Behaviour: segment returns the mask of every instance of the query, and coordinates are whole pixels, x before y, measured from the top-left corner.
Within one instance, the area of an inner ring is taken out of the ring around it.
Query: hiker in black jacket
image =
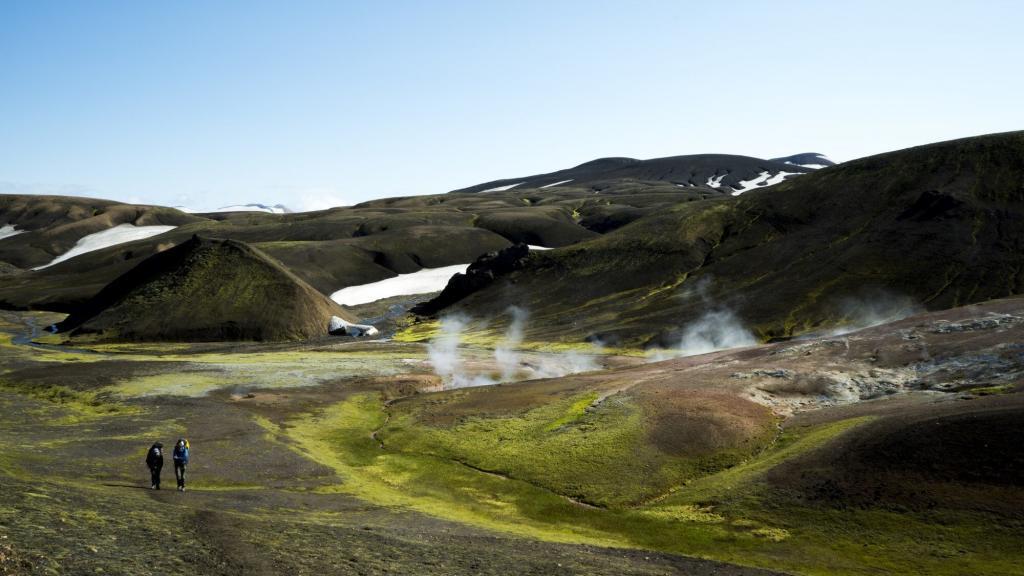
[[[155,442],[148,451],[146,458],[146,463],[149,468],[151,473],[152,489],[156,490],[160,490],[160,476],[163,463],[163,445],[159,442]]]

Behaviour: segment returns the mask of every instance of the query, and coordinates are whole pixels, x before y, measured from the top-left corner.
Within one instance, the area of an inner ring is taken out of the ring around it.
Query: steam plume
[[[699,298],[708,310],[700,317],[683,328],[677,351],[678,355],[686,356],[702,354],[725,349],[757,345],[759,340],[745,326],[733,310],[715,302],[711,294],[712,277],[702,277],[693,285],[681,293],[680,297],[687,300]]]
[[[470,374],[466,369],[461,355],[460,346],[463,335],[470,323],[470,319],[460,315],[449,315],[441,319],[439,332],[427,345],[428,357],[435,373],[441,377],[445,389],[488,385],[525,379],[558,377],[580,372],[596,370],[601,367],[595,356],[572,351],[559,354],[532,354],[529,362],[524,361],[521,347],[529,315],[526,310],[513,306],[507,310],[511,320],[502,340],[493,353],[497,371],[496,375]],[[600,352],[600,347],[596,347],[595,354]]]
[[[451,315],[441,318],[439,334],[429,342],[427,349],[429,360],[433,366],[435,373],[441,377],[445,388],[457,388],[461,387],[494,384],[493,380],[485,376],[471,376],[464,371],[459,348],[464,330],[469,322],[468,318],[460,315]]]
[[[741,322],[737,316],[731,309],[719,308],[708,312],[692,323],[687,325],[683,331],[679,348],[683,356],[697,355],[724,349],[758,345],[758,340]]]
[[[519,347],[523,339],[523,332],[528,316],[525,310],[516,306],[510,306],[507,311],[511,317],[511,321],[508,327],[502,342],[494,351],[494,356],[501,374],[501,382],[513,380],[521,368]]]
[[[912,315],[924,312],[924,308],[910,297],[899,295],[886,291],[877,291],[868,297],[842,299],[838,307],[842,316],[846,321],[843,325],[828,333],[833,336],[846,334],[855,331],[899,320]]]

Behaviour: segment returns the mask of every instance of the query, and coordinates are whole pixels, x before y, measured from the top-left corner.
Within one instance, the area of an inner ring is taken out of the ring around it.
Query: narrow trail
[[[384,442],[379,436],[379,433],[387,426],[391,419],[391,414],[389,410],[390,405],[395,399],[384,401],[382,408],[385,414],[385,418],[380,427],[370,432],[370,438],[378,444],[379,448],[383,450],[386,449]]]
[[[561,498],[575,505],[589,509],[600,510],[606,510],[607,508],[576,499],[566,495],[559,493],[544,486],[533,482],[495,471],[485,469],[462,460],[451,458],[444,458],[436,455],[432,455],[438,458],[459,464],[474,471],[505,480],[509,480],[523,482]]]

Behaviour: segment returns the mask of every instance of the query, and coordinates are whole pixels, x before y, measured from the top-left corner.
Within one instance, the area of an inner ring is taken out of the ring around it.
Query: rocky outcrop
[[[524,263],[530,256],[530,250],[526,244],[516,244],[507,248],[483,255],[470,265],[465,274],[457,274],[452,277],[443,291],[435,298],[414,307],[411,312],[420,316],[430,316],[491,284],[497,279],[523,267]]]

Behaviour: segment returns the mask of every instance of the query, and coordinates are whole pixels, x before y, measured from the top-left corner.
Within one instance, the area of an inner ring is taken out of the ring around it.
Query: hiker
[[[146,463],[151,473],[151,488],[155,490],[160,490],[160,476],[163,463],[163,445],[159,442],[155,442],[151,447],[147,453],[146,459]]]
[[[189,444],[187,440],[183,438],[179,438],[175,446],[172,454],[177,484],[177,489],[182,492],[185,491],[185,479],[186,467],[189,461],[190,452],[189,448]]]

